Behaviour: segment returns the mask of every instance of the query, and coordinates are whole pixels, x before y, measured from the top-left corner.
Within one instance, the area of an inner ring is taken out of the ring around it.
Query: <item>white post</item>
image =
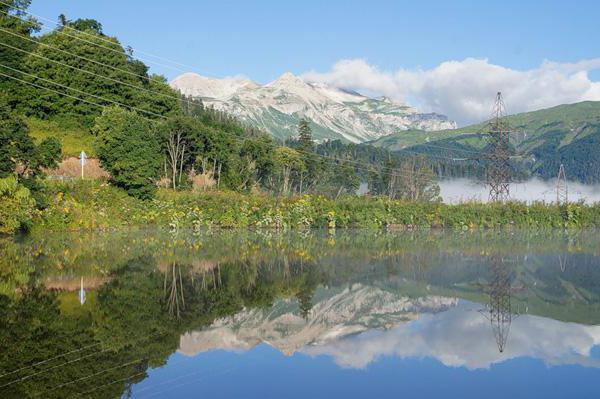
[[[86,163],[86,160],[87,156],[85,152],[83,150],[80,155],[81,174],[81,178],[83,181],[84,177],[84,167]]]

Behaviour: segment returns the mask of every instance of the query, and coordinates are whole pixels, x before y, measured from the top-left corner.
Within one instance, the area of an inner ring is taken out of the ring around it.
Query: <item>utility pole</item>
[[[559,169],[556,186],[557,204],[558,205],[564,204],[565,206],[568,202],[568,189],[565,169],[563,164],[561,162]]]
[[[506,116],[505,106],[503,101],[501,92],[497,92],[491,119],[488,126],[488,133],[487,176],[487,184],[489,188],[489,202],[504,202],[508,200],[510,195],[509,189],[510,183],[510,152],[509,143],[510,131]]]

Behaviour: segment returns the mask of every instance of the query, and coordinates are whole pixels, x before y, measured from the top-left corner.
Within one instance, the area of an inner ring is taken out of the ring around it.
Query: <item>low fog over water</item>
[[[488,196],[488,189],[483,182],[479,182],[467,179],[456,179],[450,180],[440,181],[440,193],[444,203],[456,203],[470,201],[478,201],[487,202]],[[546,181],[535,178],[524,182],[511,184],[510,191],[511,199],[521,201],[533,202],[533,201],[556,202],[556,181],[552,180]],[[587,185],[576,182],[568,182],[568,198],[570,202],[576,202],[583,200],[587,203],[600,202],[600,185]]]

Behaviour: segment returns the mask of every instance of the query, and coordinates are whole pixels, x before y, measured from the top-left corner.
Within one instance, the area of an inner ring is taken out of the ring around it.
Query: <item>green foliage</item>
[[[11,112],[7,104],[3,101],[3,97],[0,97],[0,177],[4,177],[15,173],[17,165],[28,163],[35,149],[33,141],[29,135],[27,126],[23,120]]]
[[[161,158],[160,143],[150,122],[136,113],[128,111],[115,107],[111,107],[104,110],[101,117],[97,118],[94,130],[97,137],[97,152],[103,166],[111,175],[111,180],[116,186],[124,188],[129,194],[142,199],[151,198],[155,190],[155,181],[158,177],[161,166]]]
[[[312,130],[310,126],[310,122],[307,118],[302,118],[299,123],[298,128],[298,134],[299,148],[304,152],[312,152],[314,149],[314,144],[312,136]]]
[[[35,161],[37,167],[50,169],[58,167],[58,161],[61,157],[61,144],[59,140],[54,137],[50,137],[43,140],[36,146],[35,151]]]
[[[102,24],[96,20],[92,19],[78,19],[74,21],[67,21],[62,25],[65,27],[69,27],[75,30],[82,31],[90,30],[98,34],[102,35]]]
[[[26,10],[29,6],[32,0],[8,0],[0,3],[0,42],[7,44],[5,45],[0,45],[0,59],[2,64],[8,67],[0,67],[0,73],[11,76],[15,75],[8,68],[13,68],[18,69],[22,68],[26,56],[26,52],[34,49],[35,43],[29,40],[32,34],[40,30],[40,23],[20,9]],[[0,75],[0,92],[6,95],[8,99],[10,107],[13,108],[18,104],[28,91],[27,87],[13,79]],[[15,48],[24,50],[23,51],[15,50]],[[22,76],[16,76],[18,79]]]
[[[257,186],[269,188],[270,182],[269,180],[275,172],[275,144],[270,137],[264,135],[256,138],[248,138],[241,144],[240,153],[240,162],[239,173],[241,182],[240,189],[245,190],[249,190]]]
[[[93,104],[111,105],[115,102],[129,107],[138,109],[140,113],[149,118],[176,112],[178,105],[177,95],[167,84],[164,78],[147,75],[145,66],[132,59],[116,39],[105,36],[99,30],[102,26],[95,20],[77,20],[40,37],[37,45],[32,49],[33,54],[27,56],[19,68],[30,74],[17,77],[60,92],[67,92],[68,96],[40,88],[30,88],[25,96],[20,97],[17,109],[29,115],[44,119],[65,116],[79,120],[82,125],[91,126],[95,117],[103,108]]]
[[[30,227],[34,214],[35,202],[31,196],[29,190],[18,183],[15,177],[11,176],[12,177],[0,178],[0,234],[12,234]]]
[[[58,117],[51,121],[34,118],[28,118],[25,120],[30,134],[36,143],[38,143],[48,138],[53,137],[59,140],[62,150],[63,157],[78,157],[81,151],[85,151],[87,155],[91,157],[95,156],[95,149],[93,144],[94,138],[88,129],[76,123],[76,120],[70,119],[62,119]]]
[[[33,226],[35,230],[81,230],[155,226],[174,231],[188,229],[199,231],[206,228],[306,229],[311,228],[365,228],[369,229],[406,228],[429,228],[466,229],[528,227],[541,229],[560,228],[580,229],[600,226],[600,205],[571,204],[566,207],[538,203],[527,205],[523,203],[491,204],[466,203],[457,205],[449,205],[433,202],[415,202],[378,197],[340,196],[337,200],[315,195],[276,198],[268,195],[249,195],[232,192],[210,192],[198,193],[161,190],[153,201],[139,201],[117,188],[90,181],[77,181],[68,183],[49,182],[43,192],[48,206],[36,215]]]
[[[370,182],[370,189],[373,194],[386,195],[392,199],[400,199],[410,201],[421,201],[425,202],[438,201],[440,189],[430,163],[425,156],[412,156],[397,163],[390,161],[386,163],[386,173],[374,173]]]
[[[41,143],[36,146],[31,137],[26,123],[19,117],[9,110],[8,106],[2,102],[0,97],[0,177],[4,177],[12,174],[25,177],[34,177],[40,174],[43,168],[48,168],[55,167],[61,155],[61,146],[59,141],[52,137],[45,138]]]

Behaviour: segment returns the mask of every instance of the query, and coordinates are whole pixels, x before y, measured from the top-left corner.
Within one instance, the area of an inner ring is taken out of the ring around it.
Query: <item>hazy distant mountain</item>
[[[451,129],[456,128],[456,124],[445,116],[433,113],[419,113],[414,108],[396,103],[387,98],[370,98],[354,92],[320,84],[306,82],[290,73],[286,73],[274,81],[265,85],[259,85],[249,80],[236,78],[214,79],[187,72],[171,81],[171,86],[186,95],[190,95],[202,99],[205,105],[212,106],[236,116],[242,120],[266,130],[276,137],[283,138],[296,135],[298,122],[303,117],[309,118],[313,123],[313,134],[316,139],[343,139],[353,142],[364,142],[409,129],[432,130]]]

